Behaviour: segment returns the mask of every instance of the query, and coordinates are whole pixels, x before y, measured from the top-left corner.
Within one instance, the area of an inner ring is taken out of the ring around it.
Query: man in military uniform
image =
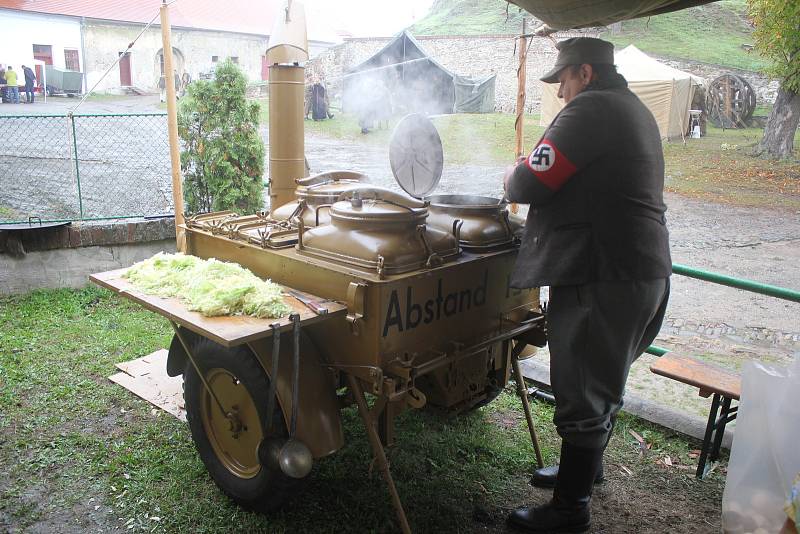
[[[562,440],[560,466],[542,471],[534,480],[555,486],[552,501],[542,506],[521,508],[510,514],[509,523],[532,532],[582,531],[590,527],[590,501],[594,480],[601,478],[602,460],[622,398],[630,365],[648,347],[660,329],[668,300],[671,265],[663,199],[664,162],[660,136],[655,120],[613,65],[613,45],[599,39],[580,37],[559,42],[556,66],[541,79],[547,83],[560,83],[559,96],[566,102],[530,155],[507,169],[504,181],[508,200],[530,204],[523,241],[511,285],[521,288],[551,286],[547,317],[552,386],[556,402],[554,422]]]

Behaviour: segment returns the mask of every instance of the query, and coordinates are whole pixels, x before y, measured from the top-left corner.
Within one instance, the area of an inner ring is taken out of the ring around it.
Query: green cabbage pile
[[[163,297],[177,297],[187,302],[189,310],[196,311],[206,316],[237,315],[243,314],[263,318],[276,318],[288,315],[292,310],[283,300],[280,286],[269,281],[262,280],[238,264],[222,262],[213,258],[206,260],[183,254],[166,254],[162,252],[132,266],[124,275],[136,288],[146,293]]]

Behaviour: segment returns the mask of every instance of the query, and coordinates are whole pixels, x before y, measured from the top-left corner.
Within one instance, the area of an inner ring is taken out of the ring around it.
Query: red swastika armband
[[[538,180],[550,189],[554,191],[558,190],[577,170],[576,166],[563,155],[558,149],[553,142],[548,139],[543,139],[536,147],[527,159],[526,163],[531,172],[535,175]]]

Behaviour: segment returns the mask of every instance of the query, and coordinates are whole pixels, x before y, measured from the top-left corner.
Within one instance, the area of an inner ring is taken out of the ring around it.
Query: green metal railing
[[[0,149],[0,175],[2,179],[0,190],[0,223],[25,223],[31,218],[47,222],[84,221],[139,218],[173,213],[169,151],[165,113],[141,113],[0,115],[0,129],[4,134]]]
[[[680,264],[673,263],[672,268],[672,273],[689,277],[754,293],[762,294],[797,303],[800,303],[800,291],[782,287],[766,284],[751,280],[729,276],[699,269]],[[658,356],[662,356],[670,351],[669,350],[652,344],[645,352]]]

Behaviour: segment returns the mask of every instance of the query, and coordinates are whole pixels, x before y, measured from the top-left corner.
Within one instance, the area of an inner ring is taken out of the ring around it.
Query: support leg
[[[383,409],[378,417],[378,431],[381,442],[385,447],[392,446],[395,442],[394,422],[395,418],[401,410],[398,402],[387,402]]]
[[[401,501],[390,472],[387,458],[368,408],[364,396],[363,391],[356,377],[348,373],[347,377],[350,389],[356,401],[358,407],[359,413],[363,419],[368,438],[385,481],[388,487],[401,529],[404,534],[410,534],[411,532]]]
[[[512,366],[515,374],[514,378],[516,382],[518,393],[522,402],[532,443],[533,445],[537,461],[538,468],[544,467],[544,464],[530,408],[527,391],[525,385],[518,358],[512,353],[511,358]]]
[[[712,449],[711,449],[709,458],[712,462],[718,459],[725,430],[731,410],[730,411],[731,399],[724,396],[721,411],[718,421],[715,422],[715,435]]]
[[[720,394],[713,394],[712,404],[705,433],[700,456],[699,455],[696,477],[702,479],[705,474],[706,461],[709,455],[714,428],[720,404]]]

